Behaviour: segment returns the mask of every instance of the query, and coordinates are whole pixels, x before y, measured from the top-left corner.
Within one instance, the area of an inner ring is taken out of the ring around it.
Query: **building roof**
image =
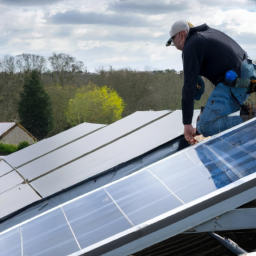
[[[28,131],[24,128],[21,124],[13,122],[0,122],[0,138],[3,137],[4,137],[9,133],[16,127],[18,126],[20,128],[25,132],[35,141],[37,141],[37,139]]]

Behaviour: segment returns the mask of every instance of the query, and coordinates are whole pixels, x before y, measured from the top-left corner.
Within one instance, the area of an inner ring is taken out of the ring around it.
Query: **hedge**
[[[24,148],[30,145],[29,144],[27,141],[23,141],[19,143],[18,146],[10,144],[6,144],[0,143],[0,151],[1,153],[5,153],[9,154],[15,152]]]

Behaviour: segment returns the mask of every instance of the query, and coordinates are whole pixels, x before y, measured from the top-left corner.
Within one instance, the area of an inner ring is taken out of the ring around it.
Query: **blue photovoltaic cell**
[[[21,226],[21,228],[23,239],[23,247],[24,255],[29,256],[59,256],[68,255],[75,252],[79,250],[78,246],[61,209],[59,208],[47,214],[33,220]]]
[[[147,168],[150,171],[158,178],[176,195],[185,203],[189,202],[216,190],[216,187],[210,179],[209,181],[210,176],[200,162],[193,165],[191,161],[187,156],[182,154],[177,154],[174,161],[173,157],[154,165]],[[180,168],[181,165],[184,168]]]
[[[19,228],[16,228],[0,236],[0,256],[20,256],[22,255],[21,250],[21,240],[20,235]]]
[[[79,199],[67,205],[63,206],[64,211],[79,243],[82,249],[84,248],[132,227],[132,226],[113,202],[111,198],[107,194],[104,190],[100,190]]]
[[[143,171],[136,174],[118,182],[106,188],[106,189],[124,212],[132,222],[135,225],[137,225],[175,208],[183,204],[177,199],[166,187],[151,174],[147,171]]]
[[[230,132],[214,139],[199,146],[196,149],[199,157],[211,174],[213,180],[217,188],[220,188],[229,184],[235,181],[256,171],[256,147],[255,143],[256,139],[256,122],[254,121],[236,130]]]

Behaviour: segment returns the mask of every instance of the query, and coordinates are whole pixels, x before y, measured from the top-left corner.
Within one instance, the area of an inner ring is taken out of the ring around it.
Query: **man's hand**
[[[194,137],[196,134],[196,128],[194,128],[191,124],[189,125],[184,125],[184,136],[186,140],[189,144],[194,145],[195,143]]]

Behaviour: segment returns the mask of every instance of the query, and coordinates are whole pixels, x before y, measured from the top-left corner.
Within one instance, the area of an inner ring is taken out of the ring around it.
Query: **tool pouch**
[[[198,101],[202,98],[201,97],[203,94],[205,90],[205,85],[203,80],[200,75],[199,77],[198,75],[198,80],[196,90],[194,99]]]

